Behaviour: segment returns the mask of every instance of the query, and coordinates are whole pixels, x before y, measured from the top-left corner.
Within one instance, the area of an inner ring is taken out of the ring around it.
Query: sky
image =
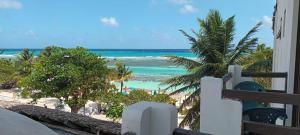
[[[275,0],[0,0],[0,48],[43,48],[50,45],[56,45],[66,47],[73,47],[80,46],[93,49],[185,49],[190,48],[189,42],[179,31],[180,29],[192,34],[191,30],[199,31],[199,26],[197,22],[197,18],[204,19],[211,8],[219,10],[224,19],[234,15],[236,24],[235,43],[249,31],[257,22],[262,21],[263,25],[260,30],[256,35],[259,39],[259,43],[265,43],[269,46],[273,47],[272,22],[271,16],[272,16]]]

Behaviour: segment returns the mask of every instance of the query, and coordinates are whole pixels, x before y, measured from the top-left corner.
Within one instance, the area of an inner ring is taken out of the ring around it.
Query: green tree
[[[151,95],[143,90],[132,90],[134,91],[129,91],[131,92],[127,95],[126,99],[125,104],[128,105],[134,104],[141,101],[151,101]]]
[[[172,98],[167,94],[162,93],[164,94],[160,94],[154,95],[152,97],[152,101],[155,102],[163,103],[174,104],[176,103],[176,100]]]
[[[53,46],[49,46],[47,47],[41,51],[40,56],[41,57],[49,57],[51,55],[52,49],[53,48],[55,47]]]
[[[199,95],[201,90],[200,89],[200,79],[205,76],[222,77],[227,71],[228,66],[239,63],[243,58],[247,56],[254,51],[256,45],[258,40],[254,35],[258,30],[262,23],[259,23],[255,26],[236,44],[233,43],[235,31],[235,25],[234,16],[228,18],[224,20],[221,16],[219,12],[215,10],[211,10],[206,18],[207,19],[197,19],[200,27],[200,31],[192,31],[195,37],[192,36],[182,30],[181,31],[187,38],[192,46],[191,51],[198,57],[197,60],[193,60],[182,57],[173,56],[169,56],[170,60],[176,64],[184,67],[188,70],[188,74],[182,75],[167,80],[163,83],[169,84],[169,88],[178,88],[174,91],[170,95],[191,90],[193,90],[193,92],[182,104],[179,109],[181,110],[187,106],[191,106],[187,114],[183,120],[180,124],[181,127],[188,125],[193,129],[199,129],[200,119],[200,99]]]
[[[153,96],[149,94],[143,90],[133,90],[135,91],[131,91],[128,95],[124,95],[120,93],[110,92],[109,93],[105,95],[105,100],[103,100],[107,105],[107,109],[106,116],[114,120],[114,121],[122,117],[122,114],[124,107],[137,103],[141,101],[151,101],[163,103],[173,104],[176,102],[174,98],[173,100],[169,95],[165,94],[161,94],[153,95]]]
[[[125,106],[124,102],[125,98],[125,96],[120,93],[111,92],[105,95],[105,100],[103,100],[106,104],[107,106],[106,117],[113,119],[113,121],[115,121],[121,118],[122,117],[122,113]]]
[[[273,52],[272,48],[268,47],[267,48],[265,44],[259,44],[256,49],[255,52],[250,55],[243,60],[241,64],[244,65],[243,68],[248,71],[251,72],[259,71],[262,72],[271,72],[272,70],[272,64]]]
[[[16,70],[15,64],[10,60],[4,59],[0,59],[0,84],[4,83],[8,81],[14,80],[17,73]]]
[[[240,64],[243,65],[243,70],[247,71],[248,72],[272,72],[272,64],[273,52],[272,48],[268,47],[267,48],[265,44],[261,44],[257,45],[256,51],[244,59]],[[271,78],[255,78],[255,82],[256,81],[261,84],[265,87],[269,89],[271,88]]]
[[[34,58],[34,53],[32,52],[27,48],[26,48],[21,51],[23,52],[20,52],[17,56],[17,64],[19,71],[19,75],[21,76],[25,76],[29,75],[31,71],[32,65]]]
[[[55,97],[59,99],[63,99],[65,103],[69,105],[72,113],[77,113],[79,109],[85,105],[88,100],[92,100],[94,101],[97,97],[101,96],[100,93],[109,89],[110,85],[107,80],[108,70],[106,62],[103,58],[100,58],[95,54],[89,52],[85,49],[80,47],[68,49],[64,48],[56,47],[51,47],[51,54],[47,57],[41,57],[38,61],[34,63],[32,73],[22,79],[20,84],[23,88],[23,92],[29,93],[31,97],[35,100],[39,98],[48,96]]]
[[[123,89],[123,85],[124,81],[128,81],[132,76],[132,71],[130,71],[128,67],[127,69],[126,66],[124,64],[120,63],[116,63],[116,75],[118,82],[119,80],[121,87],[120,85],[120,89],[121,93]]]
[[[27,48],[26,48],[22,50],[22,52],[17,55],[17,57],[18,61],[23,62],[28,61],[32,61],[34,57],[34,56],[33,52],[29,52],[31,51]]]

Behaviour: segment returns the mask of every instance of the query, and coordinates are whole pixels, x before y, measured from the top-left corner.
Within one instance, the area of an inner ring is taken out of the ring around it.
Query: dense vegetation
[[[235,26],[234,15],[226,19],[223,19],[218,11],[211,10],[206,18],[207,19],[198,19],[200,30],[191,32],[195,35],[193,36],[189,35],[189,34],[182,30],[181,31],[187,38],[190,42],[191,46],[191,50],[198,58],[197,60],[193,60],[181,57],[173,56],[169,56],[170,60],[177,64],[181,66],[185,66],[189,73],[184,75],[182,75],[166,80],[165,83],[169,84],[169,88],[178,88],[178,86],[183,86],[176,90],[171,93],[171,95],[182,92],[193,90],[193,92],[183,103],[178,110],[185,110],[185,108],[190,107],[184,119],[180,124],[182,127],[186,125],[193,129],[199,129],[200,119],[200,99],[199,95],[201,90],[200,87],[200,79],[205,76],[223,77],[227,71],[228,66],[236,64],[244,63],[243,60],[247,59],[251,59],[256,56],[255,54],[251,55],[255,50],[258,40],[254,35],[258,30],[262,23],[259,23],[252,28],[247,34],[235,44],[233,43],[234,39],[235,31]],[[246,66],[250,68],[252,64],[256,63],[256,59],[252,59],[255,60]]]
[[[124,106],[126,106],[137,103],[138,102],[143,101],[158,102],[163,103],[174,104],[177,102],[168,95],[163,93],[161,94],[152,95],[148,93],[143,90],[133,90],[135,91],[131,91],[128,95],[122,95],[121,93],[115,94],[110,94],[106,95],[108,100],[106,100],[106,104],[109,106],[107,112],[107,117],[111,118],[114,120],[121,118],[121,115],[123,111]]]
[[[67,104],[71,108],[71,112],[76,113],[86,104],[88,100],[94,101],[98,103],[100,107],[105,108],[107,117],[117,120],[121,117],[124,107],[142,101],[153,101],[174,104],[176,101],[166,94],[160,94],[152,95],[142,90],[131,91],[127,96],[122,93],[123,86],[123,82],[128,80],[132,76],[132,72],[122,63],[116,63],[115,68],[108,68],[106,59],[100,57],[93,53],[91,53],[86,49],[80,47],[74,48],[65,48],[53,46],[50,46],[41,51],[40,56],[34,57],[33,52],[26,48],[18,54],[16,59],[12,60],[6,59],[0,59],[0,84],[13,80],[15,85],[16,81],[21,89],[21,95],[24,97],[28,97],[33,98],[35,102],[38,98],[49,97],[56,97],[63,103]],[[116,81],[121,83],[120,92],[111,81]]]
[[[101,96],[100,93],[105,90],[108,90],[110,85],[107,79],[108,74],[108,70],[105,60],[92,53],[89,53],[86,49],[78,47],[69,49],[57,47],[51,47],[51,56],[44,56],[40,57],[33,65],[32,72],[27,76],[21,79],[20,85],[23,89],[23,93],[28,93],[32,98],[36,99],[49,96],[54,97],[61,99],[70,106],[72,112],[78,112],[78,110],[86,104],[88,100],[95,100],[97,96]]]

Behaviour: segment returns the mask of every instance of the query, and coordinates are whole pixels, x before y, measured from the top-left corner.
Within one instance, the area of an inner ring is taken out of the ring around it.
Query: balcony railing
[[[285,89],[284,91],[274,90],[268,90],[265,92],[257,92],[241,90],[236,90],[228,89],[224,88],[222,92],[222,97],[240,101],[254,101],[266,103],[275,103],[288,104],[300,106],[300,94],[287,94],[287,73],[241,73],[242,77],[255,77],[276,78],[285,78]],[[280,135],[284,134],[293,135],[299,135],[300,133],[300,128],[298,127],[290,127],[279,125],[270,124],[255,122],[247,121],[243,121],[243,131],[248,131],[252,133],[264,134],[271,135]],[[232,77],[231,73],[229,73],[222,78],[224,84]]]

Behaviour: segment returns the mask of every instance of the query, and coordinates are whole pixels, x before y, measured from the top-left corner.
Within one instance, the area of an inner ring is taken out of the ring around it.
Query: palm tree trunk
[[[122,94],[123,86],[123,81],[121,81],[121,87],[120,91]]]

